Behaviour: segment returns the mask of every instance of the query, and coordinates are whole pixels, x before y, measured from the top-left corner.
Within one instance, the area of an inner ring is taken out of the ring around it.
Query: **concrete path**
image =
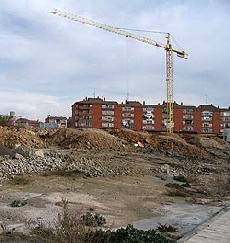
[[[201,225],[193,232],[187,237],[179,241],[179,242],[190,243],[230,243],[230,207],[223,209],[218,215],[217,215],[205,223]]]

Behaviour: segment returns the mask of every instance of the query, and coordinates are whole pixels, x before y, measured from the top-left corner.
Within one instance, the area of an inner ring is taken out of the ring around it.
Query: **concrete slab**
[[[199,227],[193,234],[191,234],[189,238],[180,241],[180,242],[191,243],[217,243],[215,242],[222,243],[230,243],[230,207],[229,207],[225,209],[219,214],[212,219]]]

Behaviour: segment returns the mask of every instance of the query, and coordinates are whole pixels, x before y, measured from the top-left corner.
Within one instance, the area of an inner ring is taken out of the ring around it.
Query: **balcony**
[[[132,113],[124,113],[123,112],[122,117],[130,118],[134,118],[134,114]]]
[[[105,110],[113,110],[115,106],[113,105],[108,105],[104,104],[103,106],[102,104],[102,109]]]
[[[183,109],[183,113],[186,114],[193,114],[194,110],[192,109]]]
[[[152,125],[154,124],[154,120],[143,120],[143,124],[151,124],[149,125],[153,124]]]
[[[91,105],[80,105],[79,104],[78,109],[82,110],[83,109],[89,109],[93,106]]]
[[[183,119],[186,120],[193,120],[194,118],[194,116],[192,115],[183,115]]]
[[[210,117],[204,116],[206,117],[201,117],[202,122],[203,121],[208,121],[206,122],[211,121],[212,121],[212,117]]]
[[[153,125],[145,125],[141,128],[144,130],[151,131],[155,129]]]

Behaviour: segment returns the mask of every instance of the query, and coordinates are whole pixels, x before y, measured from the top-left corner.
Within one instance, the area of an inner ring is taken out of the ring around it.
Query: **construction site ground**
[[[131,223],[136,227],[142,229],[156,228],[158,223],[173,225],[177,230],[175,237],[183,236],[229,203],[230,195],[230,180],[229,176],[230,166],[230,146],[219,138],[190,134],[177,135],[155,134],[125,130],[111,130],[105,131],[94,129],[82,129],[32,130],[8,128],[0,128],[0,155],[2,168],[10,168],[6,176],[1,170],[2,176],[0,191],[0,221],[6,231],[12,230],[29,234],[29,227],[40,222],[47,224],[54,223],[61,208],[63,198],[68,200],[70,209],[80,214],[90,211],[96,212],[105,217],[107,222],[105,227],[114,229]],[[46,170],[34,167],[34,171],[25,169],[28,162],[46,165]],[[26,201],[26,205],[12,208],[11,203],[16,200]],[[56,167],[50,165],[50,157]],[[13,167],[10,165],[17,163],[19,167]],[[0,236],[3,242],[5,236]]]

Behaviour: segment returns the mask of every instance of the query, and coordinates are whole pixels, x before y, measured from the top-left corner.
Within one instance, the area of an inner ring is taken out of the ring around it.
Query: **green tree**
[[[4,115],[0,115],[0,126],[6,126],[9,118],[9,116]]]

